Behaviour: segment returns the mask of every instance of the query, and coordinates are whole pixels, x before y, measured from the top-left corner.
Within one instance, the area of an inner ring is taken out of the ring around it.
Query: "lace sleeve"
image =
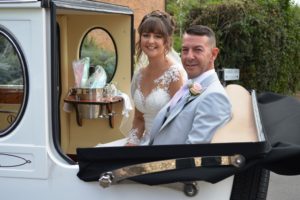
[[[173,66],[170,71],[169,77],[168,77],[170,80],[170,82],[174,82],[179,80],[181,75],[180,69],[178,67],[174,66]]]
[[[174,65],[172,66],[171,66],[169,70],[165,72],[165,74],[159,78],[154,81],[156,84],[160,84],[162,86],[167,90],[168,86],[169,88],[170,83],[174,82],[179,80],[182,75],[179,68]]]

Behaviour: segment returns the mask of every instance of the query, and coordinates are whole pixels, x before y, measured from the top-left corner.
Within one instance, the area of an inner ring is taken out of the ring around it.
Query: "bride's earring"
[[[166,47],[164,50],[164,56],[165,60],[168,53],[168,51]]]

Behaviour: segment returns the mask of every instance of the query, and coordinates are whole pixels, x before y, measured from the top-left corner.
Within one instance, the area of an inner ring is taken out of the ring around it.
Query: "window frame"
[[[106,29],[102,27],[98,26],[90,28],[88,30],[83,37],[80,44],[79,52],[79,56],[80,60],[82,58],[81,51],[82,53],[81,49],[82,51],[83,42],[88,34],[94,30],[99,29],[100,29],[106,33],[110,38],[114,48],[115,54],[115,66],[114,71],[110,79],[107,79],[107,83],[110,83],[113,79],[116,73],[118,65],[118,51],[116,43],[111,33]]]
[[[11,125],[6,128],[2,131],[0,131],[0,138],[5,136],[12,132],[18,125],[22,119],[26,109],[27,105],[28,98],[29,92],[29,81],[27,67],[28,66],[22,49],[21,46],[18,41],[14,35],[14,34],[7,30],[4,26],[0,25],[0,34],[2,34],[10,43],[13,47],[19,59],[21,66],[23,74],[23,99],[21,103],[20,108],[15,120],[11,123]]]

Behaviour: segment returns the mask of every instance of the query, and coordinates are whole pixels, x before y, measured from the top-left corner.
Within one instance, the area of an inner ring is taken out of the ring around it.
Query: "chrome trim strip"
[[[61,9],[81,10],[84,11],[90,11],[106,13],[127,14],[133,14],[133,12],[129,7],[113,4],[96,1],[82,0],[75,0],[77,1],[71,0],[52,0],[52,1],[56,6],[57,7]]]
[[[262,126],[259,112],[258,108],[256,92],[255,90],[252,90],[251,94],[252,100],[252,105],[254,114],[256,129],[257,129],[258,137],[259,141],[265,141],[265,138]]]
[[[177,169],[176,163],[179,161],[189,161],[194,160],[194,166],[180,167],[180,169],[186,168],[203,167],[210,166],[208,167],[217,166],[229,166],[240,167],[244,165],[245,161],[244,156],[238,154],[231,156],[216,156],[198,157],[194,157],[175,159],[171,159],[151,162],[132,165],[106,172],[100,175],[99,182],[100,186],[104,188],[108,187],[113,184],[115,184],[125,179],[131,178],[137,176],[148,174],[173,170]]]

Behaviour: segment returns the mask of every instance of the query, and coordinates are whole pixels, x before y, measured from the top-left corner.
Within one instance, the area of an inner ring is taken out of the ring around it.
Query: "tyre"
[[[260,167],[253,167],[239,174],[235,174],[230,200],[265,200],[267,196],[270,175],[270,171],[262,168]]]

